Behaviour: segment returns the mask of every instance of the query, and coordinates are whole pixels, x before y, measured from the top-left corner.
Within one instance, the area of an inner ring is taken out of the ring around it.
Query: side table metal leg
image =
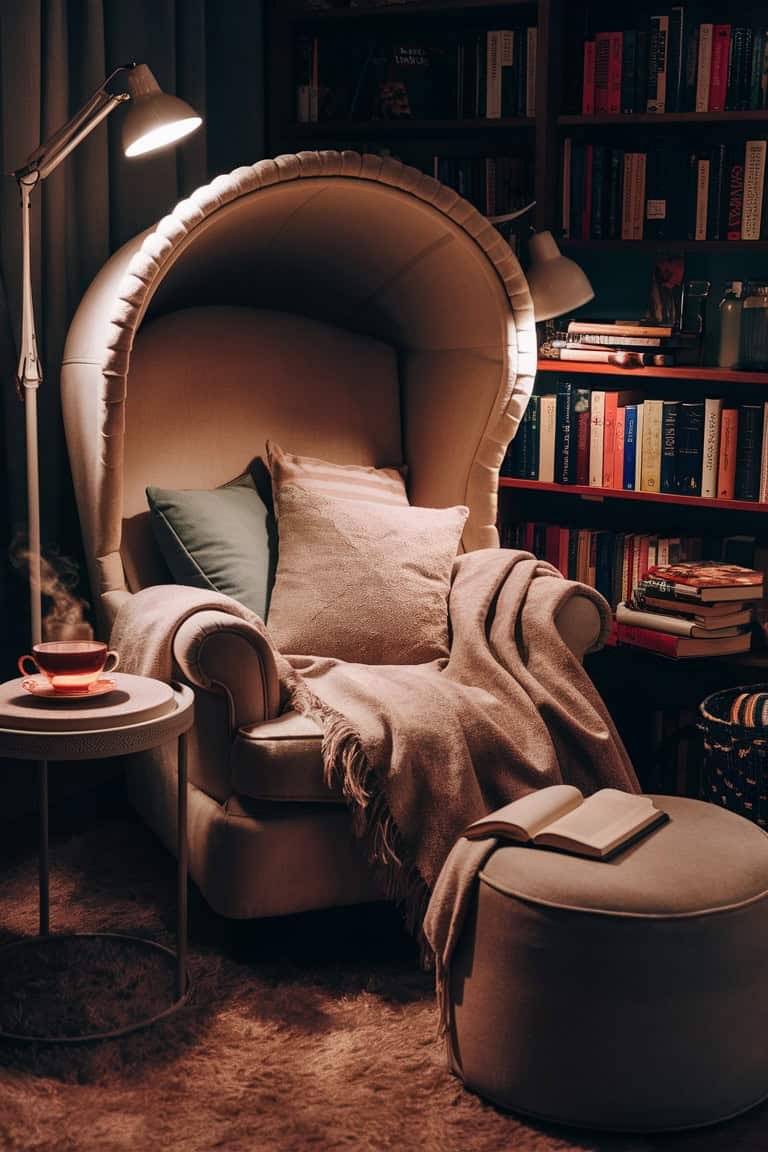
[[[48,815],[49,804],[48,789],[48,761],[40,761],[38,765],[39,825],[39,936],[47,936],[49,932],[49,840]]]
[[[188,789],[187,778],[187,740],[186,733],[181,733],[178,742],[178,767],[177,771],[178,785],[177,829],[177,948],[176,999],[183,997],[187,987],[187,950],[188,916],[187,898],[188,878],[187,798]]]

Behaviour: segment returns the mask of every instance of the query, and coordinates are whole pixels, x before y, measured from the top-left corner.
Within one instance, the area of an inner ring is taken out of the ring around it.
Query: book
[[[623,489],[624,463],[624,448],[626,433],[626,417],[627,407],[625,403],[619,402],[617,406],[614,433],[614,455],[612,480],[610,486],[615,489]]]
[[[709,110],[709,97],[713,40],[713,24],[708,22],[702,22],[699,27],[697,76],[695,96],[695,103],[694,112],[705,112]]]
[[[667,633],[671,635],[699,638],[712,638],[731,637],[741,634],[751,621],[751,613],[747,611],[735,615],[741,623],[731,623],[729,617],[722,618],[729,622],[721,625],[716,618],[699,623],[694,619],[683,615],[677,616],[670,613],[653,612],[636,609],[623,602],[616,607],[616,619],[620,623]]]
[[[760,469],[763,429],[763,408],[761,404],[740,404],[739,410],[734,495],[736,500],[757,501],[759,497],[760,479]]]
[[[761,235],[762,216],[766,161],[766,151],[768,144],[765,140],[747,140],[745,151],[743,202],[741,232],[741,240],[759,240]]]
[[[676,460],[676,490],[685,495],[694,496],[701,496],[704,422],[704,402],[680,402],[675,450]]]
[[[664,113],[666,109],[666,91],[669,18],[668,14],[650,17],[651,28],[649,54],[648,79],[648,90],[646,108],[647,113]]]
[[[726,104],[726,94],[728,86],[730,42],[731,38],[731,24],[714,24],[712,32],[712,39],[709,94],[708,106],[710,111],[724,111]]]
[[[645,337],[671,337],[673,333],[672,325],[624,321],[601,322],[577,320],[569,322],[567,329],[568,335],[619,335]]]
[[[595,110],[596,114],[605,114],[609,112],[608,101],[609,68],[610,50],[610,40],[611,34],[606,32],[598,32],[595,36],[595,66],[594,70]]]
[[[759,502],[764,503],[768,500],[768,402],[764,402],[763,407],[763,422],[760,464],[759,487],[758,498]]]
[[[738,426],[739,416],[737,408],[723,408],[721,416],[720,443],[718,462],[717,485],[717,499],[733,499],[735,494],[735,480],[738,439]]]
[[[637,45],[637,32],[632,29],[623,31],[620,91],[620,111],[624,114],[632,114],[635,110],[635,92]]]
[[[722,406],[722,399],[716,398],[707,398],[704,403],[703,455],[702,460],[701,495],[706,498],[715,498],[717,490],[717,481],[720,439],[720,430]]]
[[[685,9],[683,5],[675,5],[670,9],[669,20],[667,60],[666,111],[671,112],[677,112],[682,111],[682,94],[684,63],[685,29]]]
[[[672,658],[695,658],[739,654],[749,651],[751,644],[750,632],[746,632],[735,635],[715,638],[698,638],[680,636],[627,624],[617,623],[617,638],[619,643],[642,648],[649,651]]]
[[[696,192],[693,240],[707,240],[708,213],[709,207],[710,161],[710,157],[698,156],[696,160]]]
[[[502,77],[501,54],[501,31],[489,30],[486,35],[486,73],[485,116],[489,119],[501,118],[501,87]]]
[[[763,573],[757,570],[730,564],[724,564],[719,561],[698,561],[650,566],[646,579],[646,587],[689,599],[696,599],[706,602],[721,600],[743,600],[759,598],[762,593]]]
[[[644,435],[645,403],[637,404],[636,450],[635,455],[636,462],[634,490],[639,491],[641,488],[643,440]]]
[[[603,460],[605,403],[606,395],[603,390],[593,390],[591,394],[590,407],[589,479],[589,486],[601,487],[603,483]]]
[[[602,487],[613,488],[614,484],[614,475],[616,419],[619,397],[617,392],[606,391],[604,400],[603,421],[603,446]]]
[[[662,401],[661,457],[659,490],[664,493],[671,493],[677,490],[677,432],[679,405],[677,401],[666,401]]]
[[[582,115],[591,115],[595,113],[595,40],[584,41],[583,55]]]
[[[728,184],[727,201],[726,236],[727,240],[740,240],[741,236],[744,194],[744,150],[741,146],[729,157],[727,173]]]
[[[637,453],[637,425],[638,405],[627,405],[625,409],[623,463],[622,476],[622,488],[628,490],[635,490],[636,457]]]
[[[540,397],[539,404],[539,428],[540,436],[538,480],[549,483],[554,482],[555,452],[556,408],[557,399],[554,394],[545,394]]]
[[[568,381],[560,381],[556,399],[555,472],[555,482],[563,484],[571,484],[575,475],[576,461],[576,448],[573,424],[573,385]]]
[[[537,29],[534,25],[526,29],[525,81],[525,117],[534,118],[536,111],[536,74],[537,52]]]
[[[646,400],[643,405],[644,411],[644,421],[642,447],[641,481],[640,490],[651,492],[658,492],[660,487],[662,424],[663,401],[659,400]]]
[[[656,808],[651,798],[608,788],[602,789],[585,798],[579,790],[569,785],[552,785],[529,794],[472,823],[462,834],[469,839],[495,837],[540,848],[550,848],[595,859],[606,859],[667,820],[667,814]]]
[[[588,485],[589,481],[590,416],[590,390],[583,388],[575,388],[573,395],[573,409],[575,426],[576,446],[576,464],[574,482],[578,485]]]
[[[706,603],[695,602],[687,603],[671,596],[665,597],[642,591],[640,603],[643,608],[651,609],[655,608],[666,612],[673,610],[675,614],[690,616],[699,624],[722,620],[736,623],[748,623],[751,618],[751,609],[745,608],[742,602],[733,602],[729,601]]]

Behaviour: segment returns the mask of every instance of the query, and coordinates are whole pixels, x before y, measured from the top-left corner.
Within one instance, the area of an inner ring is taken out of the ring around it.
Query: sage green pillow
[[[152,487],[146,489],[155,539],[175,581],[181,584],[218,591],[232,597],[262,617],[266,618],[276,562],[275,536],[271,516],[260,496],[252,477],[248,473],[215,490],[176,490]]]

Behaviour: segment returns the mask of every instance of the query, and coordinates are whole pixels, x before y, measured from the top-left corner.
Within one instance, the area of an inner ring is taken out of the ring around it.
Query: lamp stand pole
[[[22,177],[18,180],[21,198],[22,224],[22,333],[18,377],[23,389],[25,416],[29,570],[31,626],[32,644],[38,644],[42,638],[41,541],[38,444],[37,396],[42,377],[36,339],[32,288],[30,203],[31,193],[39,179],[38,173],[30,173],[29,177]]]

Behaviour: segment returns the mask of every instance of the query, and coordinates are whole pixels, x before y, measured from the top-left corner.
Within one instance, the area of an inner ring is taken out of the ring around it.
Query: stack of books
[[[585,389],[561,379],[557,393],[533,396],[502,466],[501,475],[523,480],[660,494],[762,503],[768,502],[768,403],[725,404],[718,396],[694,401],[647,398],[637,391]]]
[[[751,640],[752,603],[763,597],[763,573],[754,569],[712,561],[651,566],[635,590],[630,602],[619,604],[616,611],[616,635],[618,643],[642,648],[671,658],[689,658],[739,654],[749,651]]]
[[[571,320],[568,325],[565,339],[555,339],[550,344],[561,360],[606,363],[614,362],[626,367],[646,365],[670,365],[700,362],[701,340],[697,334],[681,332],[670,325],[624,321],[591,321]]]

